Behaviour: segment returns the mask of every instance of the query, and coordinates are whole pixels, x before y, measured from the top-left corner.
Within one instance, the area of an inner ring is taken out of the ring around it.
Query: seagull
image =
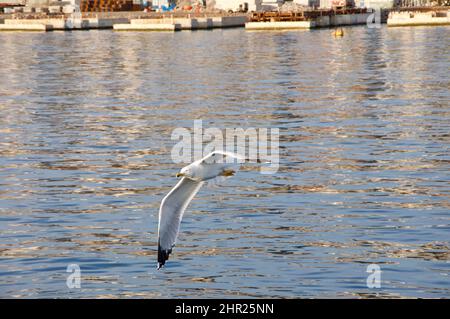
[[[189,165],[182,168],[176,176],[182,178],[176,185],[162,200],[159,212],[158,237],[158,264],[157,269],[161,268],[169,258],[169,256],[176,241],[179,231],[182,218],[186,208],[205,182],[220,177],[229,177],[235,175],[238,167],[237,160],[244,160],[240,155],[228,152],[214,151],[203,158],[194,162]]]

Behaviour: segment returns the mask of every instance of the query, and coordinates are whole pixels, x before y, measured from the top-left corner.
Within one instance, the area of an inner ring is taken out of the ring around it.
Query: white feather
[[[174,246],[178,235],[181,222],[185,209],[202,186],[203,182],[198,182],[185,177],[183,177],[173,189],[163,198],[160,208],[159,215],[158,238],[158,248],[159,254],[169,255],[173,246]],[[157,258],[160,259],[161,255]]]

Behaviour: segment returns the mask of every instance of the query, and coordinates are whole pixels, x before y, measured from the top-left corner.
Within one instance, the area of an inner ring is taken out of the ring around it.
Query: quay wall
[[[446,11],[441,11],[419,12],[415,11],[391,12],[389,15],[387,22],[388,26],[422,26],[445,25],[450,25],[450,10]]]

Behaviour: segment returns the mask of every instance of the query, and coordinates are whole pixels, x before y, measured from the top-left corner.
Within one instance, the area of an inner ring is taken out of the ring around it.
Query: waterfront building
[[[307,7],[319,7],[320,5],[320,1],[318,0],[288,0],[283,2],[286,3],[292,2],[292,3],[301,5]]]
[[[377,9],[383,9],[392,8],[399,5],[400,4],[400,0],[355,0],[355,6],[358,7],[364,8],[364,7],[368,8]]]
[[[256,11],[275,10],[279,8],[283,4],[284,0],[214,0],[214,8],[221,10],[228,11],[234,11],[232,12],[241,11]]]

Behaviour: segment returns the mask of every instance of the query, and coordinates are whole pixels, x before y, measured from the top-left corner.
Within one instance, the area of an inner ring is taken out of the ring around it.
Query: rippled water
[[[386,28],[346,27],[344,38],[335,39],[327,29],[301,32],[249,32],[239,29],[207,32],[153,33],[116,33],[109,31],[34,33],[0,33],[1,66],[0,71],[0,297],[332,297],[450,297],[449,229],[450,189],[449,27]],[[174,175],[182,165],[171,162],[171,131],[177,127],[192,128],[194,119],[203,119],[204,127],[280,127],[280,171],[269,177],[247,168],[221,187],[204,187],[186,212],[177,246],[164,271],[155,271],[157,216],[160,201],[176,182]],[[82,273],[81,289],[67,289],[67,264],[79,263]],[[371,263],[381,266],[381,289],[368,289],[366,267]]]

